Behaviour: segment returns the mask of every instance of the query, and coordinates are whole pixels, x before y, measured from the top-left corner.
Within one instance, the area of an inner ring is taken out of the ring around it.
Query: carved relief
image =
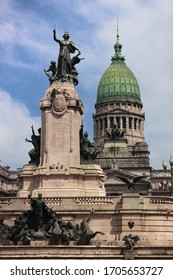
[[[54,89],[52,92],[51,98],[52,100],[52,112],[55,116],[59,117],[63,115],[68,112],[67,106],[67,102],[69,99],[69,94],[64,90],[58,89]]]

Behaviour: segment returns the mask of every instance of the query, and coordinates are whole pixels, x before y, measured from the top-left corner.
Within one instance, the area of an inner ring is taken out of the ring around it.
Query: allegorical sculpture
[[[71,40],[69,40],[70,37],[68,32],[65,32],[63,36],[63,40],[58,39],[56,35],[56,31],[54,28],[53,33],[53,37],[54,41],[58,43],[60,47],[57,64],[54,60],[51,63],[48,69],[44,69],[44,71],[49,78],[50,83],[54,82],[56,80],[60,81],[65,82],[65,81],[72,82],[76,85],[78,84],[78,78],[77,80],[78,73],[75,67],[75,65],[79,63],[83,58],[78,58],[81,53],[79,49],[76,46]],[[71,54],[74,54],[77,50],[78,54],[72,57],[71,58]]]
[[[95,143],[91,143],[89,139],[88,138],[88,133],[87,131],[83,132],[83,125],[81,125],[80,134],[80,153],[81,161],[93,161],[101,151],[101,147],[96,145]]]
[[[96,236],[98,234],[104,235],[104,233],[100,231],[93,232],[90,228],[90,225],[89,224],[91,219],[90,216],[86,218],[81,222],[80,229],[80,233],[78,237],[77,244],[78,245],[90,245],[90,240]]]
[[[133,249],[135,245],[140,239],[138,235],[134,235],[131,234],[124,236],[123,239],[125,246],[125,250],[129,251],[133,251]]]
[[[9,240],[10,236],[9,234],[10,228],[10,227],[4,223],[4,217],[1,217],[0,220],[0,245],[9,245],[13,243]]]
[[[34,148],[30,150],[28,154],[29,154],[30,158],[29,164],[34,164],[39,165],[40,159],[40,150],[41,134],[40,136],[41,132],[41,128],[38,129],[38,133],[40,134],[36,135],[32,124],[31,130],[32,128],[32,131],[31,140],[25,139],[25,142],[29,142],[33,144]]]
[[[127,251],[132,252],[134,248],[135,244],[137,244],[140,239],[141,238],[137,235],[132,235],[131,233],[123,237],[123,239],[125,246],[125,251]],[[128,226],[130,230],[133,228],[135,224],[134,221],[131,220],[128,222]]]
[[[111,140],[115,140],[124,136],[125,132],[125,131],[124,129],[120,129],[117,124],[114,124],[114,125],[112,129],[108,129],[106,130],[107,132],[108,139],[109,137]]]
[[[127,185],[129,190],[134,190],[134,187],[137,182],[141,179],[143,179],[149,176],[144,175],[133,177],[135,178],[130,179],[126,177],[118,175],[116,175],[116,177],[122,180]]]
[[[33,221],[31,222],[33,223],[32,226],[36,231],[39,230],[44,230],[44,225],[47,221],[47,219],[51,211],[50,210],[47,206],[45,202],[42,197],[42,194],[40,193],[38,193],[38,197],[36,198],[32,198],[31,195],[28,195],[29,201],[31,206],[32,214]]]
[[[48,207],[47,206],[43,198],[41,193],[38,193],[38,197],[31,197],[31,195],[28,196],[28,201],[30,204],[31,209],[24,212],[14,220],[14,226],[9,226],[4,223],[4,218],[0,218],[0,245],[30,245],[31,241],[38,240],[46,240],[48,245],[69,245],[70,241],[75,241],[77,245],[89,245],[92,238],[93,238],[98,234],[104,234],[98,231],[94,232],[91,230],[89,225],[90,217],[85,219],[79,224],[74,225],[70,222],[66,222],[61,220],[57,213]]]
[[[48,69],[44,69],[45,74],[49,77],[50,84],[51,82],[52,84],[53,80],[54,82],[57,76],[57,70],[56,61],[54,61],[52,60]]]
[[[114,146],[110,148],[111,153],[112,152],[112,148],[113,148],[113,152],[114,156],[113,161],[113,169],[116,168],[117,168],[116,163],[115,157],[116,153],[116,149],[115,144],[116,140],[123,137],[125,133],[125,130],[120,128],[119,127],[117,124],[114,124],[112,128],[107,128],[106,130],[108,138],[109,138],[113,141],[114,145]]]

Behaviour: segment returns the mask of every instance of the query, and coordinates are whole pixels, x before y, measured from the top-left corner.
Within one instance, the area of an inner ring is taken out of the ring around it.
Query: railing
[[[173,204],[173,198],[168,198],[170,197],[166,198],[168,197],[154,197],[150,198],[150,203],[153,204]]]
[[[79,205],[80,203],[80,205],[87,204],[105,205],[112,204],[114,203],[113,199],[110,197],[76,197],[78,198],[74,198],[73,201],[74,203]]]

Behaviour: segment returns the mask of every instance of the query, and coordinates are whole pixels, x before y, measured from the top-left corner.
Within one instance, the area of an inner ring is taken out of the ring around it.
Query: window
[[[135,117],[134,122],[134,128],[136,131],[137,127],[137,119]]]
[[[132,117],[129,117],[129,129],[132,129]]]
[[[118,126],[119,128],[120,126],[120,117],[116,117],[116,123]]]
[[[110,117],[110,128],[113,128],[114,124],[114,118],[112,117]]]
[[[104,127],[106,130],[107,126],[107,118],[104,118]]]
[[[103,128],[102,123],[102,119],[100,119],[100,130],[104,129]]]
[[[122,123],[123,129],[126,129],[126,117],[123,117],[122,119]]]

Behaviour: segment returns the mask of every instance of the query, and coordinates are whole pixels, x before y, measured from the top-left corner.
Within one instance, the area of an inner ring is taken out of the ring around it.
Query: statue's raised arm
[[[56,34],[56,30],[54,28],[53,33],[53,37],[56,42],[60,43],[60,41],[61,40],[57,39]]]

